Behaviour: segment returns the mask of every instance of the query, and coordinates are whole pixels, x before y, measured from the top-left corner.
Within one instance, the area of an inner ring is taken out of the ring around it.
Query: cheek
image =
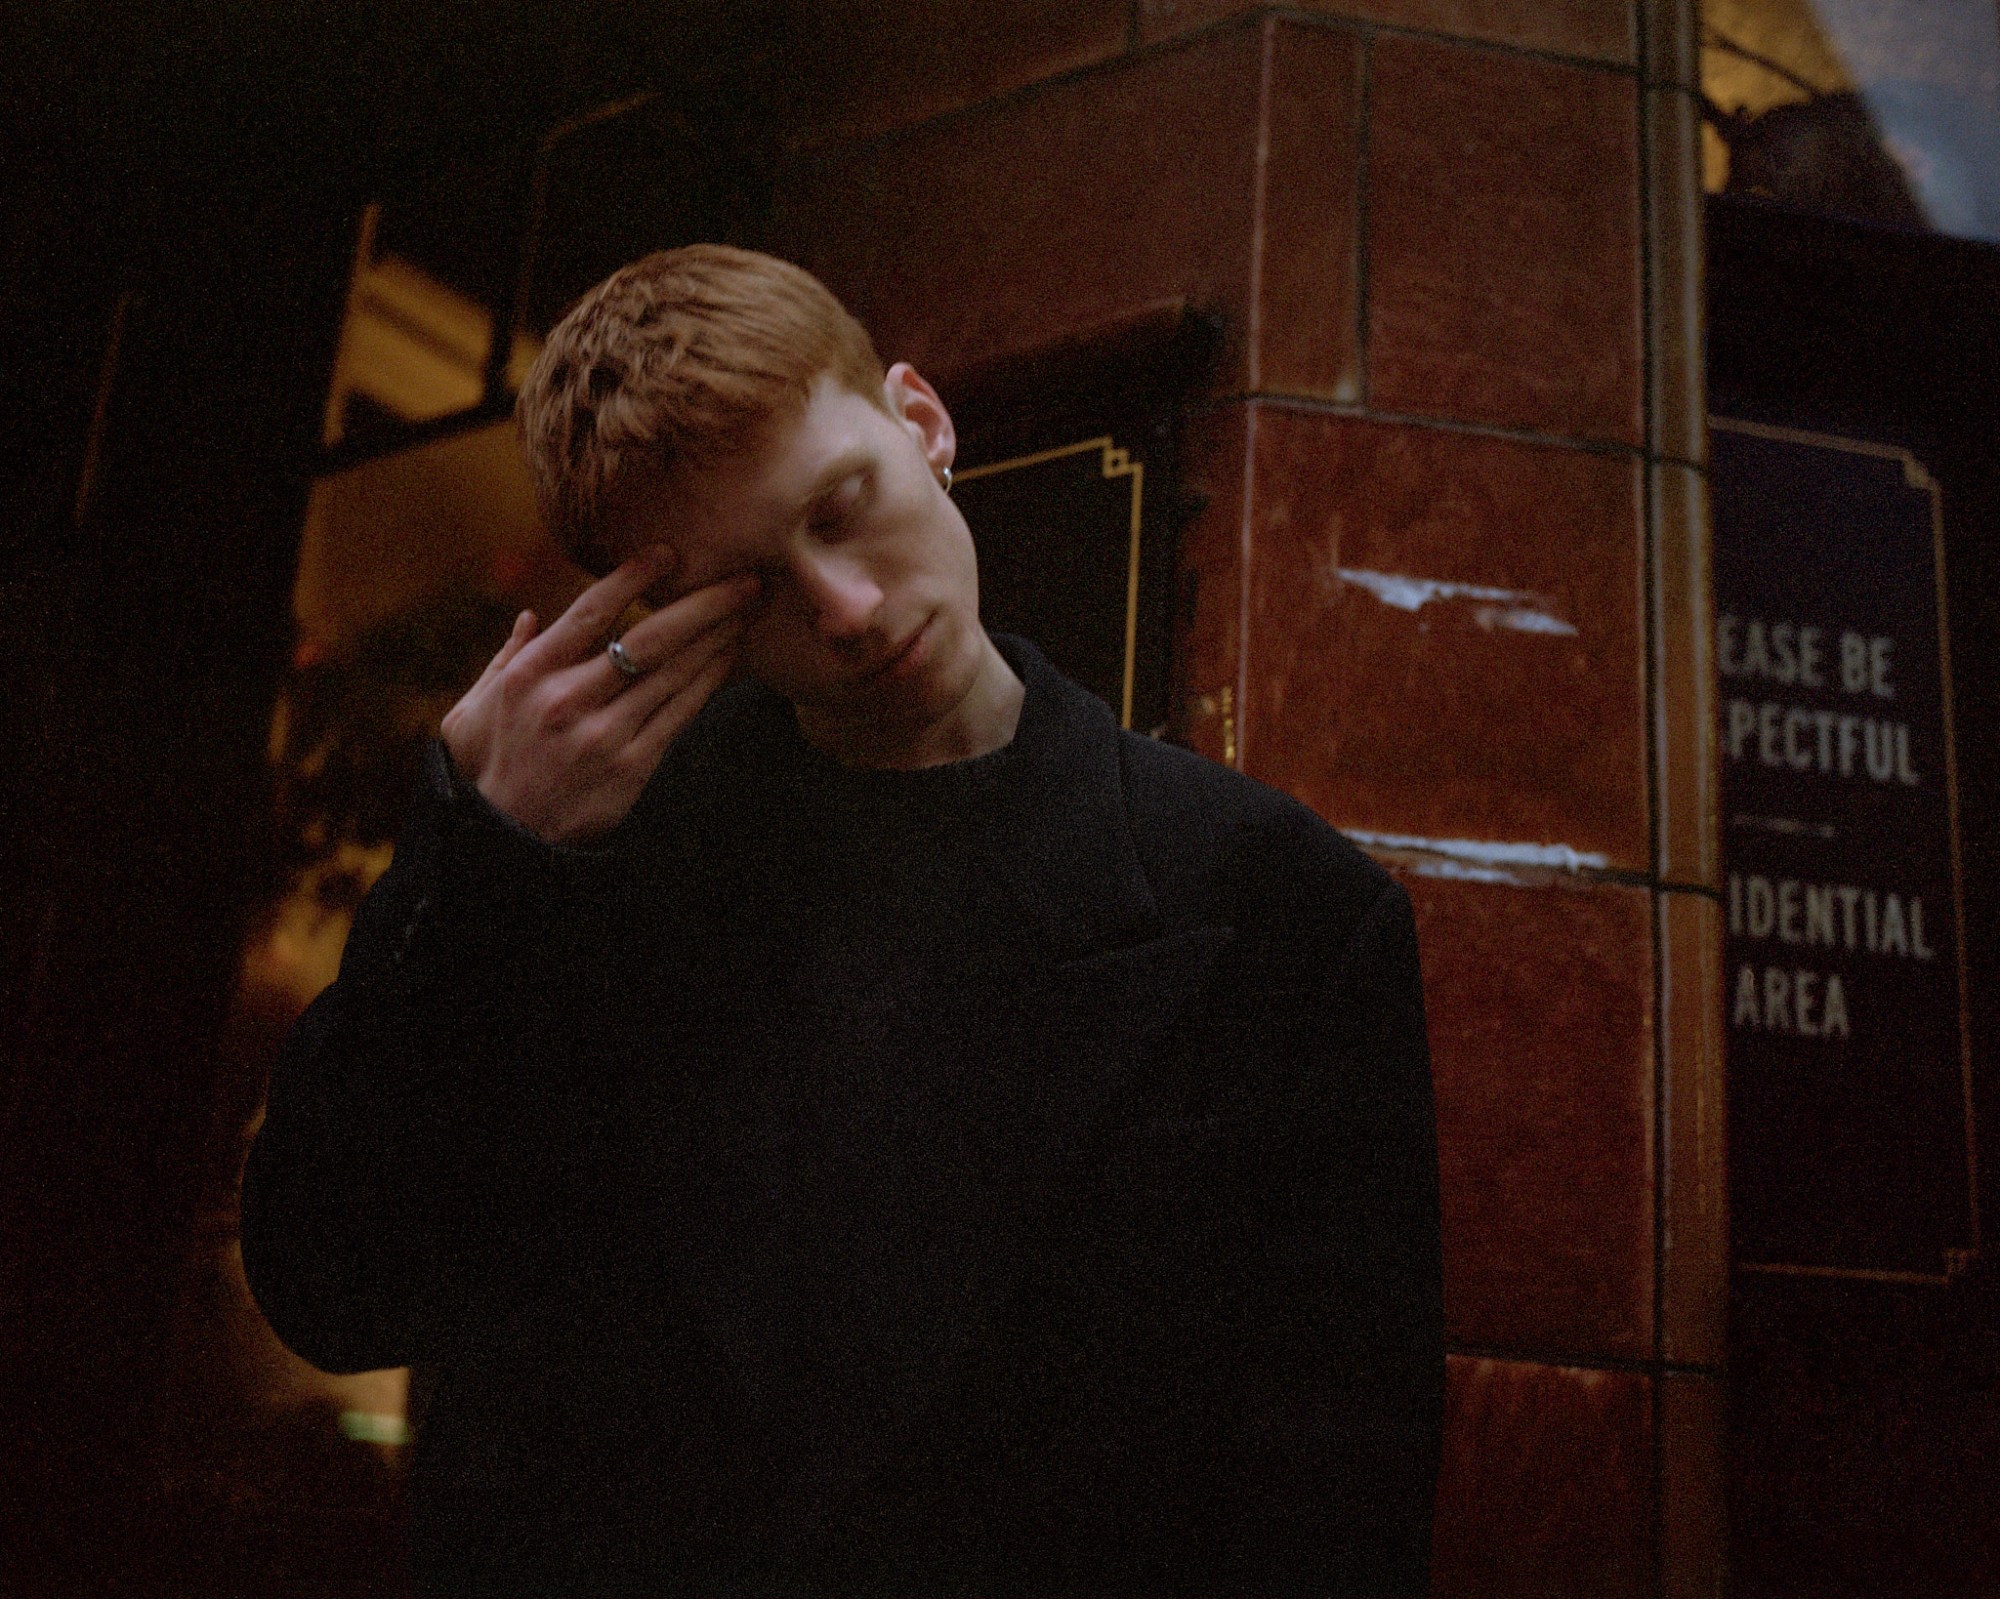
[[[967,605],[976,605],[978,584],[978,567],[976,550],[970,533],[961,526],[946,543],[935,564],[940,580],[950,588],[951,597]]]
[[[768,612],[745,631],[740,647],[740,657],[746,666],[761,675],[773,665],[782,661],[789,652],[787,646],[788,629],[782,617]]]
[[[811,628],[784,606],[776,604],[747,629],[739,651],[740,669],[782,693],[808,686],[819,652]]]

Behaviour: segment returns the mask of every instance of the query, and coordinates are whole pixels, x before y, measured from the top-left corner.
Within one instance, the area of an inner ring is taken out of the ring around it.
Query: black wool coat
[[[752,683],[725,689],[677,742],[626,824],[590,850],[542,846],[463,787],[436,746],[394,863],[362,905],[336,982],[302,1017],[277,1068],[244,1179],[242,1240],[250,1286],[281,1338],[328,1371],[420,1363],[436,1375],[412,1461],[412,1551],[427,1592],[493,1595],[1415,1595],[1425,1592],[1443,1390],[1437,1167],[1421,986],[1409,900],[1380,869],[1297,802],[1182,750],[1130,734],[1022,640],[999,639],[1029,690],[1006,777],[1019,832],[975,838],[965,881],[893,916],[885,938],[859,950],[819,788],[832,766],[801,743],[782,702]]]

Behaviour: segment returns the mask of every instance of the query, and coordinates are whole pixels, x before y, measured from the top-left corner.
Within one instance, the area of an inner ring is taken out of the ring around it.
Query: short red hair
[[[665,474],[681,463],[699,466],[751,446],[773,420],[803,411],[815,380],[824,372],[886,410],[884,368],[865,329],[814,276],[793,264],[762,253],[716,244],[697,244],[654,253],[618,270],[578,300],[555,326],[526,379],[516,405],[517,425],[545,523],[562,548],[589,571],[605,572],[625,554],[609,547],[605,525],[607,505],[622,473],[639,464]]]

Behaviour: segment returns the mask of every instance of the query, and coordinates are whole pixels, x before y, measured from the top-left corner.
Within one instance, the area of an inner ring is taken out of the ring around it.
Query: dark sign
[[[958,474],[952,489],[978,549],[982,620],[991,631],[1020,633],[1035,640],[1059,669],[1104,699],[1125,728],[1158,733],[1166,719],[1166,588],[1171,569],[1163,538],[1146,536],[1145,465],[1107,435],[969,467]]]
[[[1977,1247],[1968,1110],[1969,1071],[1959,919],[1959,873],[1936,483],[1906,450],[1720,419],[1713,423],[1712,481],[1724,827],[1731,1194],[1737,1265],[1753,1269],[1946,1281]]]

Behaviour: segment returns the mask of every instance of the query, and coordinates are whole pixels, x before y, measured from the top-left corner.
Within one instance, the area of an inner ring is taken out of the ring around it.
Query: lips
[[[870,679],[881,677],[894,671],[896,667],[909,658],[921,640],[931,620],[927,619],[892,653],[865,673],[864,677]]]

